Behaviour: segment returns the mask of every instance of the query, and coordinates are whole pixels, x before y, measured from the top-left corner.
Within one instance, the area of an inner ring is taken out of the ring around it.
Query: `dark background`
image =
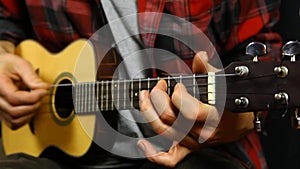
[[[269,167],[269,169],[300,169],[300,130],[297,130],[291,126],[291,120],[292,112],[290,112],[283,118],[280,116],[283,112],[269,112],[265,125],[265,133],[261,133],[262,142]],[[284,43],[291,40],[300,40],[300,15],[299,17],[300,0],[282,0],[281,9],[281,16],[280,21],[276,27],[275,31],[279,32],[281,35]],[[299,91],[294,91],[300,93],[300,85],[299,87]],[[299,76],[300,78],[300,71]]]

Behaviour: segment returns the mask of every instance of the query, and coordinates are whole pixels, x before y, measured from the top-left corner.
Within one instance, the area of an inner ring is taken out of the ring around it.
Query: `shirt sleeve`
[[[247,60],[252,60],[251,56],[247,56],[245,53],[246,47],[249,43],[254,41],[259,42],[266,44],[268,52],[266,56],[258,58],[261,60],[279,60],[281,57],[281,52],[282,40],[279,34],[273,29],[279,20],[279,12],[280,0],[262,1],[260,3],[252,2],[249,8],[249,2],[241,0],[234,10],[228,11],[229,16],[235,16],[230,18],[228,23],[232,23],[231,26],[227,25],[227,26],[231,27],[230,35],[225,38],[220,40],[221,44],[219,44],[221,56],[223,60],[224,66],[234,61]],[[219,37],[223,37],[222,35],[226,35],[226,31],[219,31]],[[214,27],[222,25],[222,22],[216,22]]]
[[[24,2],[23,1],[15,0],[8,0],[10,1],[4,0],[0,0],[0,40],[7,40],[13,42],[14,44],[18,44],[21,41],[29,37],[27,36],[30,35],[29,26],[30,23],[28,19],[28,15],[26,11],[26,6]]]

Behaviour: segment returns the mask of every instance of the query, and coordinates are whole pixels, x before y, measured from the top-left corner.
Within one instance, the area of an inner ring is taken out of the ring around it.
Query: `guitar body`
[[[7,127],[5,123],[2,123],[2,130],[3,142],[6,155],[10,155],[16,153],[25,153],[37,157],[47,148],[51,146],[57,147],[66,153],[72,156],[78,157],[83,155],[87,152],[91,145],[94,133],[95,123],[95,115],[91,114],[80,115],[76,115],[74,109],[70,104],[67,106],[58,102],[67,100],[72,103],[72,85],[76,82],[93,82],[96,78],[96,67],[94,59],[94,53],[92,45],[85,40],[79,40],[74,42],[61,52],[56,54],[52,54],[34,41],[28,40],[21,43],[16,50],[16,54],[31,62],[33,66],[37,71],[40,77],[45,81],[53,85],[49,96],[44,97],[42,106],[30,123],[14,131]],[[61,84],[69,87],[61,89],[54,86],[61,85]],[[58,95],[58,90],[64,92],[65,90],[67,95]]]

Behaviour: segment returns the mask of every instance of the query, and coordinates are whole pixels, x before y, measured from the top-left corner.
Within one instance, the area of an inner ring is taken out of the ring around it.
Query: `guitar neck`
[[[156,85],[158,81],[162,79],[166,81],[168,87],[166,92],[170,95],[172,94],[174,88],[177,83],[183,83],[186,87],[190,94],[204,102],[213,104],[215,101],[215,83],[210,83],[215,81],[215,73],[210,73],[207,75],[202,75],[180,76],[173,77],[169,76],[164,78],[149,78],[145,79],[123,80],[113,80],[101,81],[85,83],[78,83],[73,86],[73,90],[74,106],[77,113],[92,113],[100,110],[101,111],[121,110],[130,109],[139,109],[139,92],[143,90],[147,90],[149,91]]]
[[[76,113],[92,113],[98,111],[122,110],[127,109],[139,109],[139,92],[142,90],[150,90],[155,86],[158,81],[162,79],[166,81],[168,87],[166,92],[171,95],[176,84],[183,83],[191,95],[203,102],[226,109],[233,112],[239,112],[258,111],[274,109],[293,109],[299,107],[300,96],[296,93],[298,86],[298,72],[293,69],[289,69],[288,76],[283,77],[272,70],[275,68],[286,68],[299,66],[300,62],[293,63],[263,62],[256,63],[248,62],[237,62],[230,65],[223,71],[215,73],[211,73],[201,75],[179,76],[171,76],[163,78],[154,78],[127,80],[122,80],[100,81],[92,83],[79,83],[74,85],[73,90],[74,105]],[[248,74],[245,76],[240,76],[235,69],[240,67],[247,67]],[[267,73],[256,73],[258,71]],[[288,80],[294,83],[287,83]]]

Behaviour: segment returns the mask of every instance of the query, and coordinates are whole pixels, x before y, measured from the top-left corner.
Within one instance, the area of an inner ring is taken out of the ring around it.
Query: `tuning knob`
[[[282,48],[282,53],[283,57],[287,56],[290,57],[291,62],[295,62],[296,60],[296,56],[300,54],[300,42],[296,41],[290,41],[286,43]]]
[[[300,116],[298,108],[296,110],[295,108],[294,115],[292,117],[292,123],[291,123],[293,127],[299,130],[300,128]]]
[[[267,54],[267,49],[266,45],[260,42],[252,42],[248,44],[246,48],[246,54],[252,56],[253,58],[253,62],[258,62],[258,57],[262,56]]]
[[[254,115],[255,115],[254,124],[255,129],[257,132],[261,132],[262,130],[262,124],[261,120],[262,116],[262,112],[255,112]]]

